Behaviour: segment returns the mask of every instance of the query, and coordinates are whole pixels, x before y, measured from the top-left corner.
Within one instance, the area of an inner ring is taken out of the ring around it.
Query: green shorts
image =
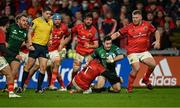
[[[15,61],[20,62],[20,60],[14,57],[6,56],[5,57],[6,60],[10,65],[12,61]]]

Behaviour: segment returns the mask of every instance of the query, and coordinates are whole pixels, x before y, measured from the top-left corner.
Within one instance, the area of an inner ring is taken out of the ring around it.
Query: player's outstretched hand
[[[30,45],[28,48],[29,50],[34,51],[35,50],[34,46]]]
[[[155,50],[156,49],[160,49],[160,43],[156,41],[151,44],[154,45]]]

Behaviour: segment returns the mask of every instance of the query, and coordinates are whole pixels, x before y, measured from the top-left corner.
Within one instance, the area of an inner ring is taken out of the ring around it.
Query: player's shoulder
[[[96,47],[95,51],[99,51],[104,50],[103,46],[101,46],[97,48]]]
[[[147,21],[143,20],[142,23],[146,25],[147,25],[151,24]]]
[[[85,25],[82,23],[80,24],[75,25],[76,27],[81,28]]]
[[[42,18],[40,17],[36,18],[31,22],[38,22],[42,21]]]
[[[117,50],[121,49],[117,46],[113,44],[112,45],[112,49]]]
[[[92,24],[91,30],[92,28],[92,31],[97,31],[97,30]]]

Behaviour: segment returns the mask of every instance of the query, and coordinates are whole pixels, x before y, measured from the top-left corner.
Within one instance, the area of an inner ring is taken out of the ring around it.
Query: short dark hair
[[[47,6],[44,6],[42,10],[42,12],[51,11],[53,10],[49,7]]]
[[[88,17],[94,18],[93,17],[92,12],[89,12],[84,15],[84,19]]]
[[[142,15],[142,14],[141,10],[134,10],[132,13],[132,15],[138,15],[136,14]]]
[[[103,42],[108,41],[113,39],[109,36],[105,36],[103,40]]]
[[[28,17],[26,14],[22,13],[18,14],[15,18],[15,20],[16,22],[23,17]]]
[[[7,16],[4,16],[0,17],[0,26],[4,26],[8,24],[9,22],[9,18]]]

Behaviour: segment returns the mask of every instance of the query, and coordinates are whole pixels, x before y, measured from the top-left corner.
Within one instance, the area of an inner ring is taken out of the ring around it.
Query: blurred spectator
[[[148,22],[152,24],[154,26],[156,26],[156,23],[154,21],[154,17],[153,13],[149,12],[148,12],[146,17]]]
[[[117,1],[113,0],[108,0],[105,2],[107,3],[102,6],[105,8],[109,7],[107,11],[106,10],[104,14],[108,13],[108,11],[111,11],[115,17],[118,17],[119,15],[119,8],[120,8]]]
[[[128,15],[127,8],[125,5],[122,5],[120,9],[119,20],[118,18],[119,22],[120,22],[126,18],[129,18],[130,20],[131,16],[129,13]]]
[[[144,5],[141,1],[137,1],[136,4],[136,5],[135,9],[140,10],[141,10],[143,18],[145,18],[146,14],[146,11],[144,9]]]
[[[66,0],[62,0],[61,6],[59,10],[58,11],[58,12],[63,13],[65,13],[69,15],[70,16],[72,16],[72,13],[70,9],[68,8],[72,6],[69,6],[72,4],[68,4],[70,3]]]
[[[175,27],[175,25],[171,17],[167,15],[166,15],[164,19],[165,20],[161,20],[160,25],[160,26],[164,27],[165,31],[167,32],[171,32]]]
[[[72,6],[70,10],[71,10],[73,16],[75,16],[75,14],[77,11],[81,11],[81,4],[80,6],[76,0],[75,0],[73,1],[72,2]]]
[[[160,11],[164,12],[164,10],[162,6],[158,6],[156,2],[152,2],[146,6],[145,9],[147,12],[152,12],[155,16],[157,12]]]
[[[88,0],[90,1],[88,6],[88,10],[91,11],[94,9],[99,9],[99,8],[101,4],[101,1],[100,3],[101,0]]]
[[[169,14],[172,18],[174,21],[179,17],[180,13],[180,1],[178,0],[168,0],[171,2],[169,3],[165,6],[165,7],[167,14]]]
[[[100,36],[101,42],[104,38],[104,36],[111,36],[116,30],[117,25],[117,21],[113,18],[113,14],[111,11],[107,13],[106,12],[105,17],[102,22],[102,26]]]
[[[89,11],[88,8],[89,3],[88,0],[83,0],[81,4],[82,6],[82,10],[83,14]]]
[[[170,32],[166,32],[164,29],[164,27],[160,26],[158,26],[157,29],[159,30],[161,38],[160,43],[161,43],[160,46],[161,44],[160,49],[164,50],[162,49],[164,49],[172,47],[171,46],[170,37],[171,33]]]
[[[32,0],[31,6],[27,9],[27,11],[28,15],[29,15],[34,19],[38,17],[37,14],[41,12],[42,8],[41,4],[40,3],[40,2],[35,1],[37,0]]]
[[[74,23],[74,25],[81,24],[82,22],[82,15],[81,11],[77,11],[75,14]]]
[[[98,31],[100,32],[102,26],[102,22],[103,20],[100,16],[99,12],[96,10],[95,9],[92,13],[93,17],[93,24]]]
[[[154,21],[155,21],[155,25],[153,26],[157,26],[156,27],[160,25],[161,21],[165,20],[164,19],[164,15],[163,11],[157,11],[156,17]]]
[[[46,5],[48,5],[52,10],[52,12],[56,13],[59,9],[60,5],[59,7],[59,2],[55,2],[58,0],[48,0],[46,1]]]

